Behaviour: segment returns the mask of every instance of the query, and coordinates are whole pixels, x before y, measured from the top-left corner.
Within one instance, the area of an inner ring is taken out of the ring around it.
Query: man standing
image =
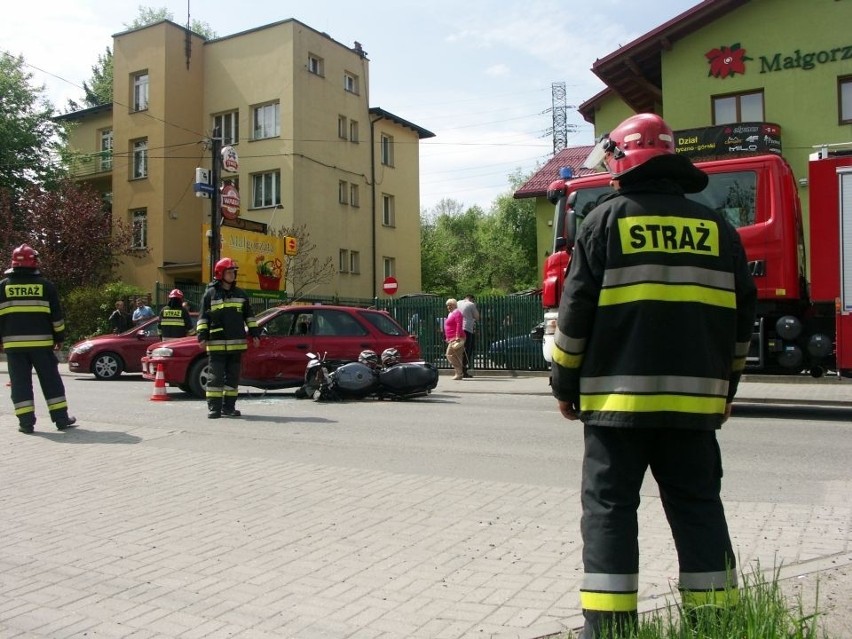
[[[76,418],[69,416],[64,386],[58,370],[58,361],[54,351],[60,350],[64,340],[65,326],[59,298],[54,285],[40,274],[38,253],[26,243],[13,250],[10,269],[5,272],[6,278],[0,281],[0,334],[7,359],[15,414],[19,420],[19,432],[33,433],[36,422],[32,381],[32,369],[36,371],[51,417],[57,429],[64,430],[75,427]]]
[[[109,324],[111,329],[114,334],[118,334],[122,333],[130,328],[130,319],[125,310],[124,300],[119,300],[115,302],[115,308],[108,319]]]
[[[468,378],[474,377],[469,371],[473,368],[473,353],[475,344],[474,340],[475,336],[475,328],[480,319],[480,315],[473,294],[467,294],[464,299],[458,302],[458,308],[462,315],[463,321],[463,330],[465,334],[465,338],[463,368],[463,377]]]
[[[242,413],[235,408],[240,377],[242,352],[247,351],[246,328],[252,338],[254,347],[259,347],[259,331],[246,293],[235,285],[237,274],[237,265],[231,258],[224,258],[215,263],[214,270],[214,280],[208,287],[202,300],[201,312],[196,328],[199,343],[206,346],[211,376],[207,384],[206,395],[208,406],[208,418],[214,419],[222,416],[239,417]]]
[[[132,318],[134,325],[138,325],[142,323],[146,320],[155,316],[154,312],[150,307],[145,304],[144,300],[141,297],[136,299],[136,307],[133,313]]]
[[[555,340],[552,386],[560,411],[569,420],[583,420],[585,445],[582,482],[582,522],[584,578],[580,593],[585,622],[582,639],[595,639],[609,626],[618,636],[636,622],[639,562],[637,512],[640,488],[648,466],[658,483],[663,506],[677,547],[680,572],[679,586],[687,616],[698,607],[735,605],[737,598],[735,559],[720,496],[722,467],[716,432],[728,417],[749,348],[757,294],[737,231],[717,212],[687,199],[683,193],[703,190],[709,178],[684,157],[675,154],[671,128],[657,115],[641,114],[628,118],[598,144],[586,166],[604,161],[617,191],[592,211],[580,226],[560,305]]]

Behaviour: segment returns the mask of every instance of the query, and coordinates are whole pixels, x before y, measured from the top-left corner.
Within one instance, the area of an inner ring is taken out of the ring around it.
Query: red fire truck
[[[808,181],[810,233],[810,283],[806,277],[806,254],[797,181],[788,163],[778,154],[772,153],[695,162],[711,178],[705,191],[688,196],[722,213],[739,231],[758,290],[758,308],[746,371],[773,373],[797,373],[808,370],[816,378],[831,370],[842,376],[852,376],[852,144],[823,145],[810,157]],[[577,226],[603,196],[611,192],[608,173],[557,180],[548,188],[548,199],[556,205],[553,251],[545,263],[542,300],[545,309],[543,349],[545,358],[550,362],[559,300]]]

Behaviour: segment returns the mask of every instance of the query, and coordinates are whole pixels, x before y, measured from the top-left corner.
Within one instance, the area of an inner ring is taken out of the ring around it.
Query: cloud
[[[485,71],[485,75],[492,77],[502,77],[507,76],[511,74],[511,70],[507,65],[503,64],[498,64],[488,67]]]

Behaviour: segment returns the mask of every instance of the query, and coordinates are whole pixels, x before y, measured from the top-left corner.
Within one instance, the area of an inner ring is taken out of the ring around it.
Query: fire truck
[[[755,373],[799,373],[806,371],[817,378],[829,371],[845,377],[852,377],[852,143],[819,146],[810,157],[808,177],[810,282],[806,275],[806,250],[797,181],[789,165],[778,152],[694,162],[710,177],[706,190],[686,196],[701,202],[725,216],[739,232],[758,291],[757,314],[745,371]],[[574,178],[564,177],[551,183],[546,197],[555,205],[553,249],[544,266],[542,297],[544,309],[543,354],[550,363],[558,308],[577,227],[602,198],[612,192],[608,173]]]

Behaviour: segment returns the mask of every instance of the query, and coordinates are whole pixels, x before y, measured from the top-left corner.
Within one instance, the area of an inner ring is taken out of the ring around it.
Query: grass
[[[818,583],[813,612],[805,613],[800,594],[792,605],[785,599],[778,582],[778,570],[770,581],[763,576],[759,568],[753,575],[743,575],[739,605],[733,608],[705,607],[691,611],[688,620],[679,605],[657,610],[640,616],[638,627],[628,633],[617,635],[617,639],[832,639],[819,626],[818,596],[819,592]],[[559,639],[569,639],[575,635],[568,633],[559,636]],[[608,636],[598,639],[616,639]]]

